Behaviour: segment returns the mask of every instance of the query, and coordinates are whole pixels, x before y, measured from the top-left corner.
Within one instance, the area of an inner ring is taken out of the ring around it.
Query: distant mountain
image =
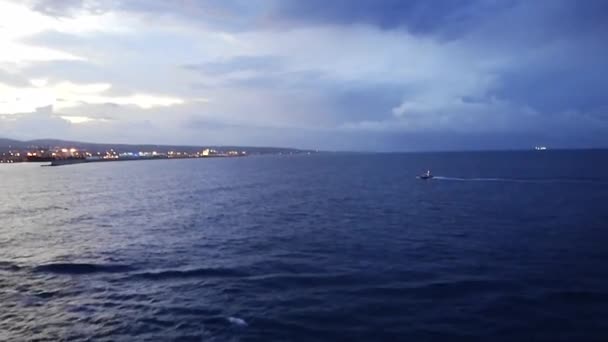
[[[26,141],[22,141],[11,139],[6,139],[0,138],[0,151],[6,151],[10,149],[21,150],[58,147],[83,149],[92,152],[101,152],[113,149],[118,152],[156,151],[159,153],[166,153],[170,151],[194,153],[206,148],[224,151],[235,150],[242,151],[252,154],[297,153],[310,152],[309,150],[303,150],[291,148],[271,147],[233,146],[224,146],[202,145],[198,146],[186,145],[166,145],[144,144],[118,144],[82,142],[53,139],[39,139]]]
[[[9,146],[15,146],[19,145],[20,146],[23,142],[17,140],[0,138],[0,147]]]

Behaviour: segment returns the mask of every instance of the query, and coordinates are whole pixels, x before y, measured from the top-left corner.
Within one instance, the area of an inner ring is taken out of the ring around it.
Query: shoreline
[[[155,157],[145,158],[119,158],[97,159],[81,159],[77,158],[73,159],[57,159],[52,161],[48,164],[41,165],[41,167],[53,167],[69,165],[82,164],[88,163],[111,162],[141,161],[154,160],[169,160],[196,159],[219,158],[240,158],[246,156],[232,156],[216,155],[214,156],[195,157],[179,158],[165,158],[161,157],[153,158]]]

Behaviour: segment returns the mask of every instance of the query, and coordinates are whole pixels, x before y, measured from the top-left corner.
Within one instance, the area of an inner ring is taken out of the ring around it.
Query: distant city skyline
[[[267,0],[251,1],[189,0],[173,1],[151,0],[37,0],[15,1],[0,0],[0,131],[0,138],[28,139],[49,138],[104,143],[144,144],[273,146],[328,150],[391,151],[501,149],[608,147],[608,44],[608,2],[600,0],[576,1],[572,0],[504,1],[480,0],[449,1],[397,0]]]

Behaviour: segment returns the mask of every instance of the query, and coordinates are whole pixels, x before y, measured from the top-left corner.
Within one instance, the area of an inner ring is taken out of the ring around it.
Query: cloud
[[[287,0],[280,1],[277,10],[271,17],[284,24],[301,25],[317,25],[321,24],[338,25],[346,25],[363,24],[375,26],[384,30],[399,29],[404,29],[414,34],[427,34],[451,37],[461,35],[474,28],[480,18],[508,9],[512,5],[512,1],[494,1],[472,0],[455,1],[447,0],[432,1],[416,0],[410,1],[388,0],[358,0],[350,1],[340,0],[327,2],[318,0],[305,1]]]
[[[36,113],[35,108],[53,105],[48,121],[56,126],[55,133],[90,139],[150,142],[271,144],[320,148],[366,149],[467,148],[553,143],[560,146],[607,146],[608,88],[605,38],[608,34],[608,22],[604,17],[608,7],[604,1],[445,0],[433,1],[360,0],[310,1],[282,0],[245,1],[193,0],[170,2],[155,0],[142,1],[32,0],[24,3],[0,1],[0,47],[7,53],[0,57],[0,113]],[[34,116],[16,114],[3,116],[0,134],[26,135],[25,126],[7,124]]]
[[[101,14],[105,12],[104,8],[100,2],[87,0],[54,0],[50,1],[46,0],[34,0],[30,2],[31,9],[49,16],[61,18],[72,16],[76,10],[83,11],[94,14]]]
[[[156,112],[149,116],[140,109],[132,109],[123,106],[115,108],[109,111],[107,107],[103,109],[104,105],[84,105],[77,111],[66,110],[58,111],[51,106],[41,107],[31,112],[18,113],[9,115],[0,114],[0,131],[7,136],[22,139],[56,138],[95,142],[140,143],[145,143],[157,136],[157,132],[162,129],[172,134],[173,137],[161,137],[158,143],[185,143],[185,141],[174,137],[179,137],[174,125],[160,118],[166,116],[167,112]]]
[[[44,79],[33,79],[31,87],[13,87],[1,84],[2,97],[0,97],[0,114],[9,114],[32,111],[37,108],[49,105],[59,109],[80,106],[84,104],[103,104],[130,105],[145,109],[161,106],[171,106],[185,103],[183,99],[166,95],[159,95],[136,93],[120,96],[106,95],[107,91],[111,88],[111,84],[104,83],[78,84],[67,81],[51,84]]]
[[[107,120],[105,119],[98,119],[85,116],[76,116],[62,115],[64,116],[59,116],[60,118],[69,122],[73,124],[77,124],[88,123],[95,121],[100,121],[102,122]]]
[[[6,70],[0,69],[0,83],[7,84],[11,86],[12,86],[22,87],[30,85],[28,80],[17,73],[13,73]]]
[[[189,64],[182,66],[188,70],[197,70],[204,74],[217,75],[246,71],[260,73],[274,72],[278,70],[282,69],[281,60],[278,56],[236,56],[217,61],[213,61],[197,64]]]
[[[69,123],[62,119],[53,115],[53,111],[50,105],[45,107],[41,107],[30,113],[21,113],[14,115],[0,115],[0,130],[8,136],[19,138],[34,139],[46,137],[49,132],[54,132],[63,135],[69,128]]]

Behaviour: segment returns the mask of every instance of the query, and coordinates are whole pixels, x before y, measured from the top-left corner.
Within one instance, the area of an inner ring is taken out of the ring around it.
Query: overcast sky
[[[525,148],[542,145],[553,147],[607,147],[608,139],[608,1],[600,0],[383,0],[44,0],[0,1],[0,137],[24,139],[55,138],[100,142],[194,144],[266,145],[345,150],[379,150],[386,151]]]

